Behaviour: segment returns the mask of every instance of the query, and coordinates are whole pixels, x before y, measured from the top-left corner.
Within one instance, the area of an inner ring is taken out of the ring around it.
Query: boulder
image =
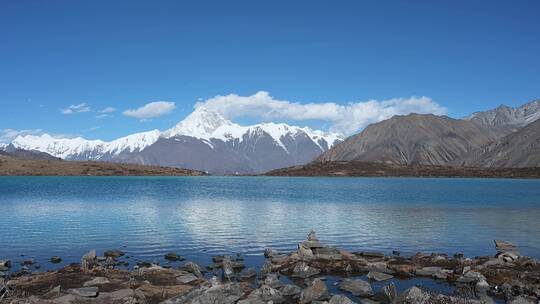
[[[104,256],[106,257],[110,257],[115,259],[125,255],[126,254],[122,251],[117,249],[111,249],[113,250],[108,250],[104,252]]]
[[[446,280],[448,277],[448,273],[447,273],[443,270],[439,271],[438,271],[432,275],[432,278],[439,280]]]
[[[299,303],[301,304],[310,303],[314,301],[320,301],[328,299],[329,295],[326,285],[323,281],[319,279],[315,279],[308,287],[301,292]]]
[[[302,290],[299,286],[292,284],[286,284],[288,285],[284,285],[280,290],[282,295],[286,297],[296,297],[301,294]]]
[[[261,275],[263,278],[267,276],[266,275],[272,272],[273,267],[272,263],[268,260],[267,259],[261,268]]]
[[[271,258],[277,256],[279,256],[279,253],[276,251],[269,248],[266,248],[264,252],[265,259],[266,258]]]
[[[335,295],[331,297],[328,303],[329,304],[354,304],[354,302],[347,297],[343,295]]]
[[[225,256],[222,262],[222,267],[223,271],[222,272],[223,280],[233,281],[235,276],[234,272],[234,268],[231,260],[229,256]]]
[[[34,259],[30,258],[31,259],[26,259],[21,262],[21,265],[32,265],[36,263],[36,261]]]
[[[374,295],[373,290],[371,286],[368,282],[358,279],[345,279],[345,280],[341,282],[338,286],[339,289],[345,291],[349,292],[356,296],[363,297],[370,297]]]
[[[430,277],[434,275],[436,273],[441,271],[443,269],[440,267],[432,266],[434,267],[423,267],[415,270],[415,274],[419,276],[423,276]]]
[[[367,277],[368,279],[378,281],[378,282],[387,280],[393,278],[393,276],[391,275],[380,272],[374,271],[370,271],[367,275]]]
[[[57,256],[54,256],[50,258],[50,262],[54,264],[57,264],[62,262],[62,261],[61,257]]]
[[[314,253],[313,252],[310,248],[306,246],[302,243],[301,242],[298,246],[298,250],[297,251],[298,255],[301,259],[308,260],[314,257]]]
[[[499,259],[505,262],[510,263],[514,262],[518,260],[520,256],[515,252],[501,252],[503,253],[499,253],[495,256]]]
[[[181,269],[192,273],[199,278],[203,278],[204,277],[203,273],[204,271],[202,267],[197,264],[193,262],[186,262],[181,268]]]
[[[176,253],[172,252],[168,252],[170,253],[165,254],[164,258],[169,261],[175,262],[176,261],[180,261],[184,260],[183,257],[182,257]]]
[[[199,280],[199,278],[192,273],[187,273],[177,277],[177,281],[178,281],[183,284],[189,284],[191,283]]]
[[[96,277],[91,280],[84,283],[83,286],[86,287],[97,286],[110,283],[110,282],[107,278],[103,277]]]
[[[507,241],[501,240],[494,240],[495,245],[497,252],[501,253],[504,252],[517,252],[517,249],[515,245]]]
[[[381,290],[381,291],[376,294],[376,299],[382,303],[385,304],[389,304],[394,303],[397,297],[397,291],[395,286],[393,282],[391,284],[384,286]]]
[[[121,289],[111,292],[106,292],[100,293],[97,299],[97,303],[101,303],[105,304],[112,303],[146,303],[144,294],[141,293],[136,290],[128,289]]]
[[[47,292],[42,296],[42,298],[47,299],[55,298],[61,295],[61,287],[62,286],[58,285],[57,286],[53,288]]]
[[[389,268],[388,267],[386,262],[379,261],[381,262],[373,262],[367,263],[366,268],[369,271],[375,271],[385,273],[394,273],[394,271]]]
[[[320,273],[320,270],[316,268],[309,266],[307,263],[303,262],[298,262],[295,266],[293,270],[292,276],[294,277],[303,278],[307,278],[316,275]]]
[[[140,268],[150,268],[154,266],[156,266],[156,265],[149,261],[139,261],[141,262],[137,262],[137,266]]]
[[[91,251],[87,253],[84,255],[83,256],[81,260],[81,265],[83,269],[91,269],[95,266],[97,261],[96,256],[96,252],[95,250],[91,250]]]
[[[534,301],[533,301],[522,296],[519,296],[514,298],[507,302],[510,304],[535,304]]]
[[[490,286],[489,284],[486,280],[481,279],[476,283],[475,287],[475,291],[479,294],[488,294],[486,293],[490,290]]]
[[[255,268],[253,267],[251,267],[244,270],[240,273],[240,278],[243,280],[248,280],[256,277],[257,276],[257,272]]]
[[[274,273],[269,273],[271,274],[268,274],[263,283],[265,285],[269,286],[273,288],[278,289],[283,286],[283,284],[279,279],[278,275]]]
[[[238,304],[248,304],[271,303],[275,303],[277,304],[285,302],[285,298],[281,295],[280,291],[271,287],[266,285],[262,285],[261,287],[251,292],[247,298],[238,302]]]
[[[313,230],[312,229],[308,235],[307,240],[310,241],[317,241],[317,242],[319,241],[315,231]]]
[[[430,295],[419,288],[414,286],[405,291],[405,292],[398,297],[397,302],[397,303],[402,304],[428,304],[430,299]]]
[[[469,270],[471,271],[468,271],[462,276],[457,279],[457,282],[462,283],[475,283],[481,281],[487,281],[487,280],[482,274],[475,271]]]
[[[0,260],[0,267],[10,268],[11,266],[11,261],[9,260]]]
[[[384,257],[384,253],[376,251],[356,251],[358,252],[354,252],[354,254],[365,258],[382,258]]]
[[[76,288],[68,289],[67,292],[69,294],[82,297],[97,297],[99,293],[99,291],[98,287],[84,287],[80,288]]]
[[[308,249],[320,248],[324,247],[320,242],[317,237],[315,232],[313,231],[311,231],[308,235],[307,240],[302,242],[301,245],[302,246]]]
[[[193,289],[187,293],[171,298],[162,302],[162,304],[183,304],[187,303],[196,304],[205,304],[209,303],[216,304],[234,304],[244,296],[244,290],[240,284],[236,283],[227,283],[229,284],[218,285],[210,287],[205,287]]]
[[[340,260],[343,258],[340,251],[336,248],[332,247],[324,247],[320,248],[316,248],[312,249],[312,251],[316,257],[320,259],[331,260]]]

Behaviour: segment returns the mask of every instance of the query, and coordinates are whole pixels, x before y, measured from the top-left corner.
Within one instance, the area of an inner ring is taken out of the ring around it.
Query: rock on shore
[[[492,303],[495,297],[510,303],[537,303],[540,297],[540,267],[536,260],[520,255],[516,248],[500,241],[496,242],[498,253],[492,257],[464,258],[462,254],[453,255],[417,253],[411,257],[404,257],[396,254],[389,256],[376,252],[359,251],[354,253],[324,245],[312,231],[306,240],[300,243],[297,250],[289,253],[280,253],[270,249],[265,250],[266,261],[259,274],[255,268],[244,269],[243,259],[238,256],[216,256],[207,268],[222,275],[212,276],[201,266],[193,262],[187,262],[177,268],[166,268],[150,263],[141,263],[131,271],[114,268],[122,263],[120,252],[112,251],[99,258],[93,250],[82,256],[81,264],[71,264],[59,270],[12,277],[5,284],[9,293],[4,295],[6,303],[19,304],[120,303],[213,304],[285,304],[289,303],[338,304],[363,303],[399,304],[414,303],[445,303],[449,304],[468,303]],[[397,279],[406,280],[413,277],[425,277],[454,285],[457,291],[452,295],[444,295],[419,287],[412,287],[398,295],[393,281]],[[340,294],[332,294],[327,276],[342,278],[336,283]],[[0,266],[7,268],[12,267],[8,261],[0,261]],[[374,290],[373,281],[383,285]],[[169,255],[175,260],[178,255]]]

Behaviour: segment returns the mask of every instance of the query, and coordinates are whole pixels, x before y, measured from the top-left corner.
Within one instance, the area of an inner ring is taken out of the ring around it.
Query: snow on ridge
[[[66,158],[74,154],[79,154],[84,153],[89,150],[94,150],[105,143],[100,140],[87,140],[81,137],[69,138],[57,138],[47,134],[40,135],[21,135],[15,138],[11,143],[17,148],[28,150],[34,150],[48,153],[56,157]]]
[[[106,143],[106,147],[105,151],[114,154],[118,154],[124,151],[128,150],[129,152],[140,151],[156,142],[159,138],[161,136],[161,132],[156,129],[150,131],[132,134]]]
[[[60,138],[54,137],[48,134],[36,135],[24,135],[16,137],[12,142],[15,147],[27,150],[34,150],[44,152],[63,159],[70,158],[91,153],[90,159],[97,159],[104,154],[108,153],[117,155],[126,150],[130,152],[139,151],[156,142],[160,135],[159,129],[151,131],[133,134],[108,142],[100,140],[88,140],[81,137],[69,138]]]
[[[271,136],[276,143],[285,150],[287,150],[280,138],[289,134],[294,136],[300,132],[304,133],[324,151],[324,148],[320,145],[319,140],[324,139],[330,147],[343,138],[340,134],[332,133],[327,133],[305,127],[290,126],[283,123],[262,123],[249,126],[241,126],[226,119],[218,113],[201,106],[195,109],[192,113],[174,127],[164,132],[162,136],[169,138],[182,135],[189,136],[203,140],[207,144],[212,147],[211,140],[216,139],[224,141],[235,140],[242,142],[245,134],[255,133],[259,130],[266,133]]]
[[[28,150],[35,150],[43,152],[65,159],[82,158],[96,160],[107,154],[117,155],[125,151],[132,152],[141,151],[153,144],[160,138],[172,138],[178,136],[187,136],[196,138],[213,148],[212,140],[220,140],[225,142],[234,141],[242,142],[245,135],[253,135],[263,132],[272,137],[276,144],[288,152],[281,138],[289,135],[295,137],[300,133],[306,134],[323,152],[326,147],[321,146],[320,139],[326,140],[328,147],[332,147],[336,142],[344,138],[339,134],[325,132],[304,127],[290,126],[283,123],[264,123],[248,126],[241,126],[226,119],[217,112],[198,106],[190,115],[173,127],[163,132],[156,130],[132,134],[112,141],[88,140],[81,137],[71,138],[58,138],[47,134],[37,135],[20,135],[11,142],[15,147]]]

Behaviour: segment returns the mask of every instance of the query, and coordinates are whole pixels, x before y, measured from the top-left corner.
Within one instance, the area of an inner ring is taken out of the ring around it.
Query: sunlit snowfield
[[[351,250],[379,250],[389,253],[395,249],[407,254],[419,251],[454,253],[460,251],[469,256],[494,254],[493,239],[504,239],[518,244],[523,254],[540,257],[540,180],[466,179],[366,178],[205,177],[1,177],[0,182],[0,205],[2,216],[0,223],[0,258],[20,259],[21,254],[34,258],[45,268],[60,267],[47,262],[52,255],[63,257],[63,264],[80,261],[81,255],[93,248],[99,251],[117,248],[126,251],[134,263],[138,260],[163,261],[163,254],[174,250],[188,259],[208,264],[212,255],[224,253],[240,253],[245,255],[247,263],[262,265],[262,252],[267,246],[282,251],[294,250],[298,242],[304,239],[311,229],[316,230],[321,241]]]

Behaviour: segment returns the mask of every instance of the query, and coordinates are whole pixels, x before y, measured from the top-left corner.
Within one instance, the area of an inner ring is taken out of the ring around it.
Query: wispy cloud
[[[103,110],[99,111],[99,113],[112,113],[116,111],[116,108],[112,107],[109,106],[109,107],[104,108]]]
[[[217,96],[197,103],[195,107],[203,106],[218,112],[227,118],[232,119],[236,117],[257,117],[266,120],[284,119],[297,121],[316,120],[328,122],[332,131],[338,132],[348,135],[360,130],[369,124],[381,121],[396,115],[404,115],[412,113],[444,115],[448,110],[427,97],[396,98],[382,101],[374,100],[352,102],[345,104],[339,104],[335,102],[313,103],[301,103],[275,99],[267,92],[261,91],[251,96],[241,96],[234,94],[223,96]]]
[[[39,135],[43,133],[43,129],[29,129],[25,130],[5,129],[0,129],[0,143],[8,143],[10,142],[18,136],[29,135]]]
[[[146,120],[154,118],[165,115],[170,113],[174,110],[176,106],[174,102],[160,101],[151,102],[143,106],[136,109],[129,109],[123,112],[123,115],[140,119],[141,120]]]
[[[88,112],[91,110],[89,105],[86,103],[79,103],[81,104],[71,105],[68,107],[60,110],[62,114],[72,114],[79,113]]]
[[[99,119],[108,117],[112,117],[113,115],[111,114],[117,111],[117,109],[113,107],[111,107],[109,106],[97,112],[100,113],[96,115],[96,118]]]

